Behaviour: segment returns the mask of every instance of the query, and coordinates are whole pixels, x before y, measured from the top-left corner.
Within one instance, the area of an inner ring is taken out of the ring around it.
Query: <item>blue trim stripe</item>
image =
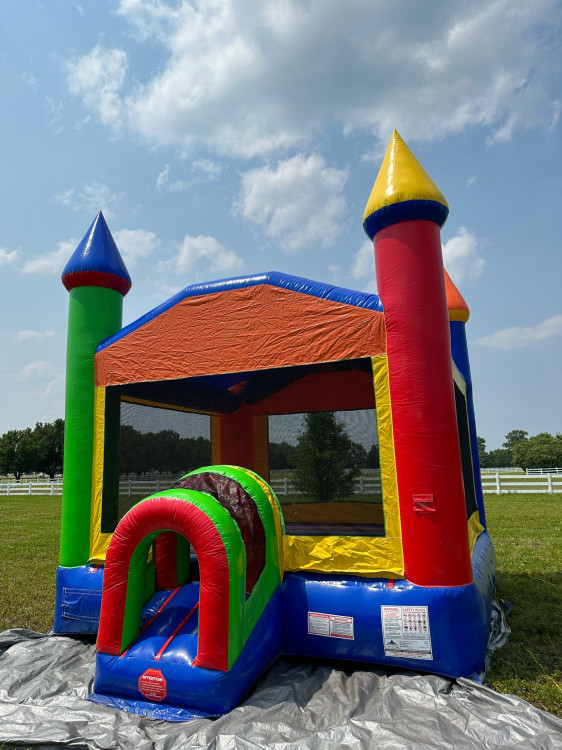
[[[96,352],[101,351],[141,327],[146,323],[164,313],[187,298],[220,292],[227,292],[238,289],[263,285],[282,288],[323,299],[382,312],[383,308],[382,302],[377,295],[364,293],[278,272],[267,272],[259,275],[232,278],[189,286],[143,316],[112,336],[107,338],[98,345]]]
[[[448,207],[438,201],[428,200],[407,200],[384,206],[368,216],[363,223],[364,230],[372,240],[377,232],[393,224],[405,221],[416,220],[428,220],[437,223],[440,227],[444,225],[449,212]]]

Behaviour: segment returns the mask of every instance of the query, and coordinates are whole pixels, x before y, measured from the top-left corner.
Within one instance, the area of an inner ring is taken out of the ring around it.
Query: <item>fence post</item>
[[[28,495],[32,495],[32,483],[30,482],[28,482]]]
[[[285,476],[283,480],[283,492],[284,496],[287,496],[288,494],[288,480],[286,476]]]
[[[50,484],[50,494],[53,495],[54,495],[54,481],[51,481]]]
[[[128,484],[128,495],[130,498],[131,494],[131,480],[129,477]]]
[[[498,469],[496,472],[496,491],[499,496],[501,493],[500,473]]]
[[[552,474],[548,472],[547,477],[548,489],[548,493],[551,494],[553,493],[552,480]]]

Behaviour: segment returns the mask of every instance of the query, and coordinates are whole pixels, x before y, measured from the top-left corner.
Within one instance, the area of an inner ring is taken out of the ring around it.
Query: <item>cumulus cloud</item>
[[[26,330],[21,330],[16,333],[17,340],[22,341],[38,341],[50,338],[56,335],[56,332],[52,329],[41,331],[34,330],[28,329],[24,329]]]
[[[160,44],[163,56],[161,64],[145,80],[127,82],[128,59],[124,50],[95,46],[89,53],[68,63],[68,89],[115,134],[127,129],[154,143],[188,146],[199,142],[218,153],[247,158],[285,148],[299,146],[329,123],[340,127],[344,132],[365,131],[385,142],[395,126],[407,140],[430,141],[474,127],[484,127],[491,146],[509,139],[518,127],[549,126],[560,114],[560,101],[552,95],[558,85],[549,78],[556,47],[557,1],[478,0],[462,4],[436,0],[431,6],[411,0],[401,3],[373,3],[369,0],[321,2],[317,0],[226,0],[198,3],[157,0],[121,0],[117,10],[139,40],[138,54],[142,56],[142,43]]]
[[[346,211],[346,200],[342,193],[348,177],[347,171],[328,167],[320,155],[305,156],[300,154],[292,158],[279,162],[275,168],[264,166],[246,172],[242,177],[242,188],[233,209],[263,231],[266,237],[283,250],[290,253],[317,244],[327,248],[334,243],[341,230],[340,223]]]
[[[372,240],[365,240],[356,254],[354,258],[354,262],[351,271],[353,278],[362,278],[368,276],[373,276],[375,271],[374,249]]]
[[[23,273],[54,274],[61,273],[67,262],[78,245],[78,240],[72,239],[66,241],[60,241],[56,250],[37,255],[24,263],[20,269]]]
[[[460,227],[457,235],[448,240],[443,246],[443,258],[445,267],[455,283],[461,283],[466,280],[473,280],[479,277],[482,273],[485,263],[484,259],[480,256],[480,244],[476,237],[464,227]]]
[[[80,189],[74,188],[70,188],[62,193],[55,195],[55,200],[61,205],[75,211],[82,211],[95,216],[101,208],[106,218],[113,218],[123,197],[123,193],[114,193],[106,184],[95,182],[83,185]]]
[[[8,251],[1,247],[0,248],[0,267],[15,266],[19,255],[17,250],[12,251]]]
[[[524,327],[517,326],[501,329],[487,336],[481,338],[477,340],[480,345],[507,350],[540,344],[553,338],[562,336],[562,313],[548,318],[536,326]]]
[[[173,272],[180,274],[185,274],[188,283],[202,279],[207,273],[213,276],[217,275],[224,276],[237,272],[243,266],[243,261],[235,252],[224,247],[213,237],[200,235],[195,237],[186,234],[174,258],[160,263],[159,270],[166,273]]]
[[[28,363],[17,375],[17,379],[24,381],[34,381],[48,377],[53,374],[55,367],[51,362],[45,361],[38,360]]]
[[[143,229],[130,230],[125,228],[114,232],[113,236],[119,250],[127,264],[132,266],[140,259],[145,258],[152,254],[160,246],[160,240],[154,233]]]
[[[123,103],[120,97],[120,91],[123,86],[128,67],[128,60],[125,52],[118,49],[107,49],[97,44],[89,53],[77,59],[68,61],[66,65],[68,75],[67,80],[69,91],[73,94],[81,97],[85,108],[97,115],[102,123],[117,133],[121,130]]]

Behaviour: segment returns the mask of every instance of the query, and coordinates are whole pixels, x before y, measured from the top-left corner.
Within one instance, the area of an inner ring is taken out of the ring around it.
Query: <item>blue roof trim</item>
[[[101,211],[97,215],[66,265],[62,274],[63,279],[68,274],[80,272],[97,272],[110,274],[122,279],[131,285],[131,279],[114,240]]]
[[[372,240],[376,233],[388,226],[400,222],[412,220],[427,220],[435,222],[442,228],[448,216],[449,210],[445,205],[437,201],[421,199],[397,202],[383,207],[368,216],[363,223],[364,230]]]
[[[186,298],[249,287],[263,285],[268,285],[302,293],[319,298],[350,305],[383,312],[382,302],[377,295],[364,293],[278,272],[268,272],[251,276],[231,278],[189,286],[120,331],[101,342],[95,352],[101,351],[176,305]]]

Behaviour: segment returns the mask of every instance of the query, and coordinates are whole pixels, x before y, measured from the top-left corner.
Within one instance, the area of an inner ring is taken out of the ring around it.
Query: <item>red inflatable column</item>
[[[220,414],[218,435],[219,453],[216,462],[213,455],[213,461],[220,464],[235,465],[254,470],[254,432],[253,415],[249,406],[243,404],[238,410],[230,414]]]
[[[424,586],[456,586],[470,583],[472,579],[460,452],[457,430],[448,315],[439,229],[448,215],[448,204],[395,130],[365,212],[364,229],[374,241],[378,290],[385,312],[390,391],[406,578],[416,584]]]

